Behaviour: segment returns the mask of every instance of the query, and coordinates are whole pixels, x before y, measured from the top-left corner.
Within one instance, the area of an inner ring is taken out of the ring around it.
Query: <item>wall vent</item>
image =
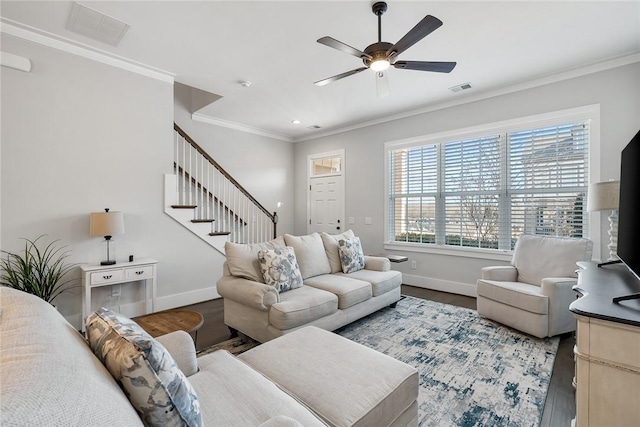
[[[306,127],[311,130],[316,130],[321,128],[321,126],[317,125],[314,125]]]
[[[465,90],[471,89],[472,87],[470,83],[468,82],[466,83],[461,84],[448,88],[453,92],[459,92]]]
[[[130,27],[130,25],[82,5],[78,3],[74,3],[70,13],[66,28],[71,31],[102,42],[115,46],[117,46]]]

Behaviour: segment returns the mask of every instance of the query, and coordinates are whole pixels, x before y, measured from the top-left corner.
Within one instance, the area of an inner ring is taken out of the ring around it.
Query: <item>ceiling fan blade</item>
[[[388,74],[383,71],[379,71],[375,73],[376,82],[377,96],[379,98],[384,98],[390,94],[390,89],[388,77]]]
[[[396,61],[393,65],[395,68],[434,72],[447,73],[451,72],[457,64],[456,62],[440,62],[418,61]]]
[[[315,82],[314,81],[314,85],[321,86],[323,86],[346,77],[356,74],[360,72],[369,69],[366,67],[360,67],[362,68],[355,69],[326,79]]]
[[[438,28],[443,25],[442,21],[430,15],[428,15],[424,18],[403,37],[392,47],[387,52],[387,56],[397,56]]]
[[[359,58],[366,58],[371,59],[371,56],[357,49],[350,46],[331,37],[326,36],[317,40],[317,42],[341,51],[348,54],[355,56]]]

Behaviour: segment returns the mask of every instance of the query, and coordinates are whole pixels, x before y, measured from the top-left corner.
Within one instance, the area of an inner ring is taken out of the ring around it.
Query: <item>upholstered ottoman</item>
[[[258,346],[240,355],[239,358],[269,378],[304,404],[328,424],[334,426],[416,426],[418,417],[417,399],[418,395],[418,371],[411,366],[335,334],[315,327],[309,326]]]

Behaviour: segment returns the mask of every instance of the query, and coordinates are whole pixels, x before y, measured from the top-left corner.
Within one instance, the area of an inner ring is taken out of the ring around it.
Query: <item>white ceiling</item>
[[[201,110],[202,114],[233,125],[275,134],[286,140],[300,140],[321,133],[416,110],[504,87],[514,85],[640,52],[640,1],[497,2],[475,1],[388,1],[388,9],[382,18],[382,40],[395,43],[427,14],[435,15],[444,25],[399,56],[401,60],[457,61],[457,67],[449,74],[389,69],[391,96],[377,99],[373,71],[369,70],[322,87],[314,86],[312,82],[363,66],[359,59],[315,42],[321,36],[331,36],[360,50],[377,41],[377,18],[371,11],[371,1],[155,1],[79,1],[84,5],[132,25],[117,47],[71,32],[65,28],[73,2],[68,1],[16,2],[2,0],[0,15],[13,21],[175,74],[175,81],[222,96],[219,100]],[[472,90],[453,93],[448,88],[466,82],[471,82]],[[247,89],[238,83],[246,79],[253,84]],[[319,125],[321,130],[308,130],[311,125]],[[292,119],[300,120],[302,124],[292,125]]]

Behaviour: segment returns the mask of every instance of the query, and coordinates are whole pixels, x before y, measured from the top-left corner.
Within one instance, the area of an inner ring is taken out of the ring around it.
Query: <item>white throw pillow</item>
[[[319,233],[315,232],[311,234],[303,236],[294,236],[289,234],[285,234],[284,238],[287,246],[293,246],[303,279],[305,279],[323,274],[328,274],[332,272],[327,258],[322,240]]]
[[[303,281],[299,267],[293,248],[287,247],[264,251],[259,251],[258,256],[264,281],[267,285],[274,286],[280,292],[284,292],[293,289],[302,287]]]
[[[342,239],[338,241],[340,258],[343,272],[347,274],[364,269],[365,263],[364,256],[360,240],[357,236],[351,239]]]
[[[342,271],[342,267],[339,253],[338,244],[339,240],[344,239],[350,239],[356,237],[351,229],[344,232],[345,233],[332,235],[325,232],[321,232],[321,236],[324,246],[326,255],[328,259],[331,269],[331,273],[337,273]]]

